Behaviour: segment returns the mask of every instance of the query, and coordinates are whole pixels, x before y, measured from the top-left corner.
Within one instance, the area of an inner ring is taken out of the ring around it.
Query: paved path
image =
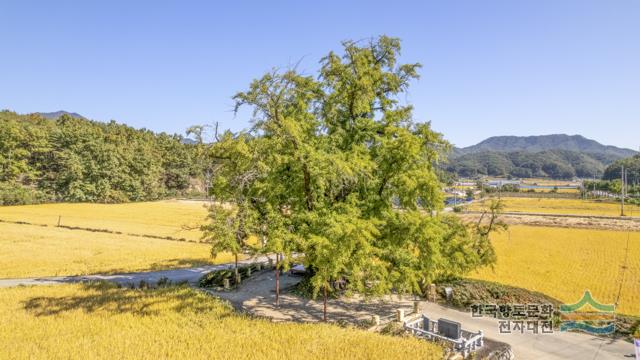
[[[108,275],[63,276],[49,277],[38,277],[15,279],[0,279],[0,288],[5,287],[10,287],[22,285],[46,285],[105,280],[124,285],[133,284],[138,284],[142,281],[151,284],[156,284],[161,278],[166,278],[173,282],[187,282],[195,285],[203,275],[211,271],[216,270],[225,269],[233,267],[234,263],[226,263],[217,265],[204,266],[193,268],[168,270],[147,272],[137,272]],[[238,264],[245,264],[259,262],[268,262],[267,257],[263,256],[255,258],[241,261]]]
[[[463,323],[463,328],[473,331],[482,330],[488,338],[507,343],[511,346],[516,359],[599,359],[634,359],[634,353],[633,344],[627,342],[602,338],[579,333],[556,332],[552,334],[501,334],[498,330],[498,320],[487,318],[472,318],[469,313],[459,311],[444,307],[438,304],[424,302],[421,306],[421,311],[428,316],[434,318],[446,318]]]

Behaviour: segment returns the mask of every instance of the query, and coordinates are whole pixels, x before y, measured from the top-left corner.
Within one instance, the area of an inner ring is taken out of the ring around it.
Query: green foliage
[[[247,233],[259,234],[264,244],[263,251],[283,253],[285,265],[294,251],[304,254],[304,265],[311,273],[310,284],[315,296],[321,290],[330,292],[334,280],[347,284],[347,290],[367,294],[380,294],[394,290],[402,292],[420,291],[421,287],[437,278],[463,274],[479,266],[491,263],[496,259],[487,237],[492,228],[466,226],[456,216],[436,215],[443,205],[442,186],[436,168],[450,145],[426,123],[415,122],[412,117],[412,106],[400,102],[413,79],[418,78],[419,64],[397,64],[400,40],[384,36],[368,42],[344,42],[343,54],[332,52],[322,59],[318,76],[303,76],[293,70],[271,72],[252,82],[248,90],[235,95],[237,107],[248,106],[253,109],[253,126],[248,134],[225,134],[212,148],[216,174],[212,188],[216,199],[233,204],[233,210],[212,207],[211,240],[225,242],[219,248],[234,251],[244,247]]]
[[[189,182],[195,172],[192,147],[182,144],[182,137],[155,133],[145,130],[138,130],[113,122],[103,123],[79,119],[64,115],[56,120],[51,120],[35,115],[21,115],[8,111],[1,111],[0,116],[0,183],[20,189],[27,187],[34,195],[25,195],[22,189],[14,202],[27,203],[35,201],[116,202],[151,200],[186,192],[189,187]]]
[[[615,194],[621,194],[622,184],[621,179],[614,179],[612,180],[608,180],[586,181],[583,183],[584,191],[588,191],[597,190],[609,192]],[[627,185],[626,193],[631,196],[640,197],[640,184],[636,183],[636,184],[629,182]],[[620,171],[618,168],[618,173]]]
[[[510,183],[506,184],[500,185],[498,190],[504,192],[520,192],[520,188],[518,184],[515,184]]]
[[[224,280],[228,279],[231,286],[237,285],[235,282],[235,271],[232,269],[223,269],[219,270],[215,270],[208,273],[201,277],[199,281],[199,287],[224,287]],[[255,274],[258,270],[257,264],[251,264],[238,267],[238,272],[242,281],[248,278],[251,274]]]
[[[485,281],[469,279],[453,279],[437,283],[437,293],[439,300],[443,302],[447,300],[445,290],[448,287],[452,289],[453,294],[449,304],[468,312],[473,304],[522,304],[531,303],[560,305],[560,301],[547,296],[541,293],[531,291],[524,289],[496,283]]]
[[[226,132],[209,149],[208,157],[213,160],[213,175],[210,191],[217,203],[210,207],[209,222],[202,226],[204,240],[212,243],[212,256],[222,252],[229,252],[235,255],[256,250],[249,242],[250,236],[257,233],[264,237],[265,225],[271,213],[262,198],[263,190],[262,186],[266,165],[262,162],[265,155],[260,147],[260,140],[256,139],[245,133],[235,135],[230,132]]]
[[[41,203],[48,200],[47,195],[41,191],[33,188],[14,183],[0,183],[0,205],[10,205],[33,204]]]
[[[640,185],[640,155],[636,155],[636,156],[624,159],[619,160],[608,166],[604,172],[602,179],[605,180],[617,180],[621,179],[621,173],[622,167],[623,165],[627,174],[627,180],[628,184],[633,185]]]

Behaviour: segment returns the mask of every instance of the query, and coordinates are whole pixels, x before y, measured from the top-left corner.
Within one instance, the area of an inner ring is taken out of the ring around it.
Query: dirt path
[[[205,290],[210,294],[229,301],[236,309],[260,316],[268,317],[276,321],[314,322],[323,320],[323,303],[320,298],[316,301],[302,298],[291,293],[290,289],[302,279],[300,277],[283,274],[280,279],[281,289],[279,306],[275,307],[275,273],[271,271],[265,271],[247,280],[237,291],[219,291]],[[382,319],[393,317],[397,308],[404,308],[408,311],[412,309],[413,302],[408,300],[401,300],[395,299],[366,301],[362,299],[340,300],[330,299],[328,303],[328,311],[331,321],[344,321],[352,323],[356,323],[366,320],[370,320],[373,314],[379,315]]]
[[[540,214],[528,214],[506,213],[499,216],[503,221],[511,225],[519,225],[542,226],[570,228],[596,229],[624,231],[640,231],[640,218],[620,218],[608,217],[568,215]],[[479,220],[480,214],[474,213],[464,213],[460,215],[463,220],[473,222]]]

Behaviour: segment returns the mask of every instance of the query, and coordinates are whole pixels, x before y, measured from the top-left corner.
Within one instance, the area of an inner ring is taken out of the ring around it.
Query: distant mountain
[[[498,136],[489,138],[475,145],[464,148],[455,148],[450,160],[445,169],[462,177],[491,176],[509,176],[525,178],[530,177],[546,177],[562,179],[569,179],[574,177],[589,178],[602,175],[608,165],[619,159],[630,157],[639,154],[633,150],[604,145],[579,135],[568,136],[564,134],[520,137],[516,136]]]
[[[512,152],[516,151],[535,152],[550,150],[566,150],[590,154],[597,154],[602,157],[613,159],[629,157],[638,153],[634,150],[615,147],[601,144],[594,140],[588,139],[580,135],[576,135],[554,134],[555,135],[529,136],[522,137],[518,136],[499,136],[491,137],[475,145],[463,148],[456,149],[455,155],[461,155],[486,151],[501,152]]]
[[[68,115],[74,118],[87,120],[84,116],[74,112],[69,112],[61,110],[60,111],[44,113],[36,113],[46,118],[55,120],[63,115]]]

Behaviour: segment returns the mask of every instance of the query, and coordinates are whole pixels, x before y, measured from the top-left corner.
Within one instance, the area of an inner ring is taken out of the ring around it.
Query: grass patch
[[[125,289],[106,284],[39,286],[0,289],[0,344],[11,344],[0,348],[0,358],[28,358],[32,359],[77,358],[161,359],[168,358],[201,359],[325,359],[329,358],[356,359],[404,359],[408,358],[437,359],[442,358],[442,349],[433,344],[413,338],[398,338],[324,324],[279,324],[234,313],[230,307],[216,299],[186,287],[170,287],[154,289]]]

